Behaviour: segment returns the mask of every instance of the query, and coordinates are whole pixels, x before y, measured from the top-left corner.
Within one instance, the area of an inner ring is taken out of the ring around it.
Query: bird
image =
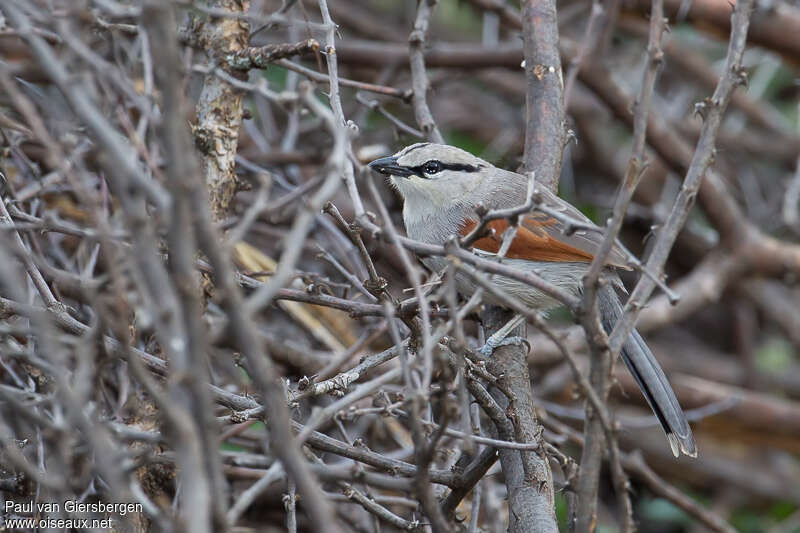
[[[511,208],[524,205],[529,195],[529,177],[502,169],[460,148],[436,143],[417,143],[406,147],[391,156],[380,158],[367,164],[370,169],[388,177],[388,181],[403,199],[403,219],[408,238],[428,244],[443,245],[455,236],[467,236],[480,222],[479,211]],[[534,209],[520,217],[516,233],[502,260],[504,264],[525,271],[533,271],[545,280],[575,295],[581,294],[584,277],[604,238],[603,232],[570,228],[569,219],[580,221],[584,225],[594,225],[582,212],[544,187],[536,187],[537,204],[547,206],[545,210]],[[697,449],[691,428],[663,370],[640,334],[634,329],[624,344],[620,355],[639,387],[666,435],[673,454],[697,457]],[[627,255],[619,244],[615,243],[604,267],[604,279],[611,281],[600,285],[598,292],[598,308],[604,330],[609,334],[623,313],[617,290],[625,290],[615,270],[622,268],[629,269]],[[508,277],[495,275],[491,282],[532,310],[548,311],[558,306],[559,302],[528,284]],[[502,244],[502,235],[511,223],[503,218],[488,222],[489,233],[472,242],[472,252],[484,256],[498,255]],[[456,274],[456,288],[463,295],[470,297],[477,287],[469,276]],[[436,273],[447,267],[448,260],[440,255],[420,258],[425,266]],[[565,217],[553,217],[551,213],[561,213]]]

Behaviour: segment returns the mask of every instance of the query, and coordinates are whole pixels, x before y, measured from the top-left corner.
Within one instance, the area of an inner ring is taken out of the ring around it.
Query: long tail
[[[638,331],[634,330],[622,348],[621,357],[638,384],[649,405],[658,419],[667,437],[674,455],[678,457],[680,451],[692,457],[697,457],[697,450],[692,431],[664,372]],[[604,329],[610,334],[622,313],[622,307],[613,287],[608,283],[598,291],[598,304]]]

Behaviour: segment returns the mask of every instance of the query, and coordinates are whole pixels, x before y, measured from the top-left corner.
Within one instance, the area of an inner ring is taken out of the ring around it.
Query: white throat
[[[410,238],[433,244],[443,244],[449,236],[457,233],[463,222],[472,212],[466,197],[469,194],[465,191],[460,194],[448,194],[439,187],[431,186],[421,178],[412,177],[411,179],[401,178],[392,178],[392,182],[404,198],[403,218],[407,233]],[[424,183],[415,183],[411,180],[417,180]]]

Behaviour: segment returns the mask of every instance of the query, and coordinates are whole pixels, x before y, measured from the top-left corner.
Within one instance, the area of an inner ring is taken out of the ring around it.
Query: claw
[[[518,345],[526,341],[518,336],[507,338],[508,334],[510,333],[520,324],[525,321],[525,317],[521,315],[515,315],[511,320],[495,332],[477,352],[487,358],[491,356],[494,350],[498,347],[511,344]]]
[[[492,343],[487,342],[487,343],[483,345],[480,349],[477,350],[478,354],[479,354],[485,358],[487,358],[491,357],[495,347]]]
[[[478,351],[478,353],[487,358],[491,357],[495,349],[502,346],[514,345],[519,346],[527,342],[525,339],[519,336],[514,336],[499,340],[493,340],[490,338]]]

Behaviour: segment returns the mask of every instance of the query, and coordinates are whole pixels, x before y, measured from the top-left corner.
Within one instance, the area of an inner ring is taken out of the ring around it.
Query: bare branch
[[[413,95],[412,99],[416,121],[423,132],[434,142],[442,144],[444,140],[435,122],[428,106],[426,96],[429,89],[429,82],[426,70],[424,54],[423,53],[431,15],[439,0],[421,0],[418,5],[413,30],[409,36],[409,56],[410,66],[413,83]]]

